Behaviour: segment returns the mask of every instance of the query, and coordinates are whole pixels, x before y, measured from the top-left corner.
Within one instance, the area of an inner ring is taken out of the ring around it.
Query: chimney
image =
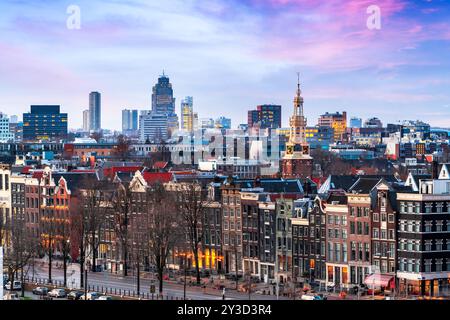
[[[438,169],[439,165],[438,161],[434,160],[432,162],[432,167],[431,171],[432,169],[431,175],[432,179],[438,179],[439,175],[439,171]]]

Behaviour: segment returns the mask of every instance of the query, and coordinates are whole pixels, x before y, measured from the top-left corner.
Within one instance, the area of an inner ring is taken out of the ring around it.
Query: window
[[[358,260],[362,260],[363,258],[363,245],[362,243],[358,243]]]
[[[387,230],[383,229],[381,229],[381,239],[387,239]]]
[[[363,233],[362,227],[362,223],[361,222],[357,222],[357,233],[358,235],[362,235]]]
[[[442,269],[443,263],[443,259],[436,259],[435,266],[436,270],[434,271],[439,272],[443,271],[443,267]]]
[[[390,243],[389,245],[389,249],[388,256],[390,258],[394,258],[395,256],[395,245],[394,243]]]
[[[443,230],[443,221],[436,221],[436,232],[442,232]]]
[[[354,217],[355,215],[355,207],[350,207],[350,216]]]
[[[378,239],[379,237],[379,230],[378,228],[374,228],[373,231],[373,238]]]
[[[430,240],[426,240],[425,243],[425,251],[431,251],[432,249],[432,241]]]
[[[351,260],[356,260],[356,244],[355,242],[351,242]]]
[[[364,235],[369,235],[370,233],[369,227],[369,223],[365,222],[364,223]]]
[[[368,217],[369,215],[369,208],[365,207],[367,208],[364,208],[364,217]]]
[[[356,222],[352,221],[350,223],[350,234],[355,234],[355,223]]]
[[[335,216],[335,225],[340,225],[340,216],[336,215],[338,216]]]
[[[395,233],[393,229],[389,229],[388,232],[388,239],[390,240],[394,240],[395,236]]]
[[[394,223],[394,215],[393,214],[389,214],[388,217],[388,222],[390,223]]]
[[[343,240],[347,239],[347,230],[346,229],[342,229],[342,239],[345,239]]]
[[[443,240],[436,240],[436,246],[435,251],[442,251],[443,249]]]
[[[427,221],[425,224],[425,232],[432,232],[432,223],[431,221]]]
[[[365,257],[365,261],[370,261],[370,248],[369,243],[365,243],[364,245]]]
[[[341,224],[344,226],[348,225],[347,224],[347,216],[342,216],[341,219]]]
[[[328,255],[327,259],[331,261],[333,261],[333,243],[329,242],[328,243]]]
[[[345,243],[342,244],[343,258],[343,262],[347,262],[348,258],[347,260],[347,244]]]
[[[375,222],[379,222],[379,213],[373,213],[373,221]]]
[[[426,259],[424,264],[425,266],[425,272],[431,272],[431,268],[432,260],[430,259]]]

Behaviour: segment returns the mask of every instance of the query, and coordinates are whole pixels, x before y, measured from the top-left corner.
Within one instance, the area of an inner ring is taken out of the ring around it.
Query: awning
[[[365,278],[364,283],[370,288],[375,287],[394,288],[395,286],[394,276],[393,275],[383,274],[371,274]]]

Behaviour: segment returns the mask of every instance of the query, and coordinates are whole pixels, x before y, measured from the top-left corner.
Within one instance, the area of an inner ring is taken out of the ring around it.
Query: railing
[[[154,293],[146,292],[140,292],[139,294],[134,290],[118,288],[107,287],[102,285],[88,285],[87,290],[89,292],[97,292],[104,295],[109,295],[118,297],[123,298],[128,298],[142,300],[184,300],[183,298],[176,296],[166,294],[166,295]],[[55,287],[63,287],[63,281],[59,280],[54,280],[50,283],[48,279],[31,277],[25,277],[23,282],[33,285],[38,286]],[[66,290],[76,290],[83,291],[85,288],[79,288],[73,289],[65,287]],[[187,298],[186,300],[192,300]]]

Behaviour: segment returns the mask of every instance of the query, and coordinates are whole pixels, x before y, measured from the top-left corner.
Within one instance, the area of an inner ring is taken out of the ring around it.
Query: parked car
[[[13,285],[12,286],[12,290],[20,290],[22,289],[22,285],[21,281],[14,281]],[[11,290],[11,281],[7,281],[9,282],[3,287],[7,290]]]
[[[97,300],[105,301],[109,300],[113,300],[114,299],[110,296],[108,296],[102,295],[104,296],[100,296]]]
[[[92,300],[97,300],[101,295],[100,293],[96,292],[89,292],[88,294],[87,292],[87,299],[86,298],[86,296],[83,294],[80,298],[80,300]]]
[[[49,290],[47,287],[37,287],[32,290],[32,292],[33,294],[42,296],[46,296],[48,294]]]
[[[19,294],[14,292],[15,293],[8,293],[3,296],[3,299],[6,300],[21,300],[19,296]]]
[[[304,294],[303,296],[302,294],[301,300],[326,300],[323,295],[311,294]]]
[[[84,294],[84,292],[80,291],[71,291],[68,295],[68,297],[67,295],[68,300],[80,300],[80,299]]]
[[[60,298],[65,298],[67,295],[64,289],[60,288],[61,289],[55,289],[51,290],[48,294],[49,297]]]

